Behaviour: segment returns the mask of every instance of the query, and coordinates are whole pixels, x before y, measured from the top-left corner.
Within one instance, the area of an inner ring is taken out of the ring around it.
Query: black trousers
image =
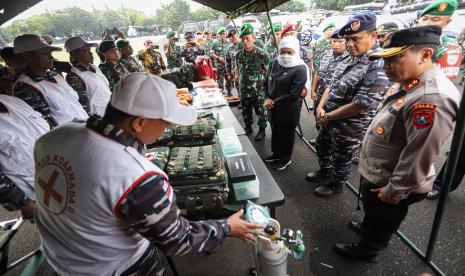
[[[365,178],[361,177],[361,187],[362,199],[365,215],[362,223],[362,227],[367,230],[367,234],[363,239],[379,250],[386,247],[391,237],[397,230],[407,214],[409,205],[421,201],[426,197],[426,193],[422,194],[411,193],[407,198],[402,200],[397,204],[393,205],[385,203],[378,198],[378,194],[369,190],[372,189],[379,188],[379,186],[369,182]]]
[[[272,151],[275,156],[282,160],[290,160],[291,158],[294,145],[295,137],[295,131],[296,125],[287,125],[272,123],[272,134],[271,141]]]
[[[453,191],[458,187],[462,180],[465,175],[465,144],[463,145],[459,156],[458,161],[455,173],[453,177],[453,182],[452,180],[450,191]],[[442,190],[443,182],[446,166],[448,159],[447,160],[442,167],[439,174],[437,176],[434,183],[434,187],[433,188],[438,191]]]

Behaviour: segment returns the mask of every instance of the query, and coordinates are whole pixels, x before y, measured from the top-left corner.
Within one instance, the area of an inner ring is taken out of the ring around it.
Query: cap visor
[[[49,46],[43,46],[45,47],[35,50],[38,52],[46,53],[49,52],[60,51],[63,49],[59,47]]]
[[[84,46],[91,47],[97,47],[98,45],[98,43],[88,43]]]
[[[193,124],[196,122],[197,118],[197,113],[196,109],[191,106],[184,106],[180,104],[178,104],[176,108],[173,112],[171,116],[166,117],[162,119],[171,123],[184,126],[188,126]]]
[[[401,47],[396,47],[384,49],[379,50],[369,55],[370,60],[371,59],[375,59],[389,57],[395,56],[399,54],[404,52],[412,47],[413,46],[405,46]]]

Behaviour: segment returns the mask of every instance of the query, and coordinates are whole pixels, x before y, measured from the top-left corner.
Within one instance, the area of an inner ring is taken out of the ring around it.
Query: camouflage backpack
[[[202,214],[213,214],[221,211],[227,199],[229,190],[228,179],[224,164],[224,160],[219,145],[207,145],[209,146],[191,147],[177,147],[172,149],[166,170],[171,185],[174,189],[177,199],[177,203],[183,214],[188,216]]]
[[[155,148],[149,149],[147,150],[145,155],[147,159],[157,166],[162,170],[164,170],[168,162],[170,151],[169,147],[158,147],[160,148]]]
[[[162,78],[171,82],[175,84],[177,88],[184,88],[189,86],[188,84],[191,82],[197,81],[196,77],[195,76],[195,68],[193,64],[186,64],[182,66],[183,67],[165,70],[165,71],[161,76]]]

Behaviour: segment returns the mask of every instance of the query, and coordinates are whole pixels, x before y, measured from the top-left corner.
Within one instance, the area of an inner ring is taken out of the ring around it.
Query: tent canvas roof
[[[266,9],[265,1],[268,3],[268,8],[270,10],[290,0],[237,0],[232,1],[216,0],[192,0],[194,1],[214,9],[225,13],[231,18],[235,18],[247,13],[255,13],[264,12],[268,9]]]

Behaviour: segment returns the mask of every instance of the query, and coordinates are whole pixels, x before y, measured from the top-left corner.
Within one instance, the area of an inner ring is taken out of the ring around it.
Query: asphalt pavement
[[[345,226],[350,219],[362,219],[363,211],[356,211],[357,197],[346,187],[343,193],[330,198],[319,198],[313,195],[315,185],[304,180],[307,171],[319,169],[316,156],[300,138],[296,138],[292,165],[284,171],[279,172],[269,169],[286,197],[285,205],[277,208],[276,216],[283,228],[299,229],[303,231],[306,250],[304,258],[300,260],[288,259],[288,275],[419,275],[425,272],[434,274],[428,266],[405,244],[397,236],[393,237],[388,247],[380,253],[377,263],[354,262],[341,258],[331,249],[336,242],[357,241],[360,237]],[[239,240],[229,238],[210,255],[199,254],[173,258],[180,275],[187,276],[220,275],[225,276],[248,275],[249,268],[253,266],[253,257],[252,246]],[[435,264],[448,275],[463,275],[465,270],[465,227],[463,211],[465,207],[465,187],[462,183],[458,190],[450,194],[433,258]],[[437,204],[437,201],[425,200],[411,207],[408,216],[401,226],[401,231],[415,243],[421,250],[426,251],[427,244]],[[26,222],[11,243],[10,255],[13,260],[37,248],[40,243],[39,235],[33,224]],[[316,136],[314,118],[303,108],[301,122],[304,136],[309,140]],[[249,138],[262,158],[270,153],[271,131],[268,127],[265,141],[255,142],[253,138],[258,129],[255,124],[255,132]],[[9,213],[0,207],[0,218],[4,219],[18,217],[18,212]],[[37,275],[54,275],[49,266],[45,262]],[[358,188],[359,175],[355,165],[350,181]],[[6,275],[18,275],[24,266],[20,266]],[[240,111],[233,107],[233,111],[238,119],[242,123]],[[444,161],[444,154],[435,166],[440,167]]]

